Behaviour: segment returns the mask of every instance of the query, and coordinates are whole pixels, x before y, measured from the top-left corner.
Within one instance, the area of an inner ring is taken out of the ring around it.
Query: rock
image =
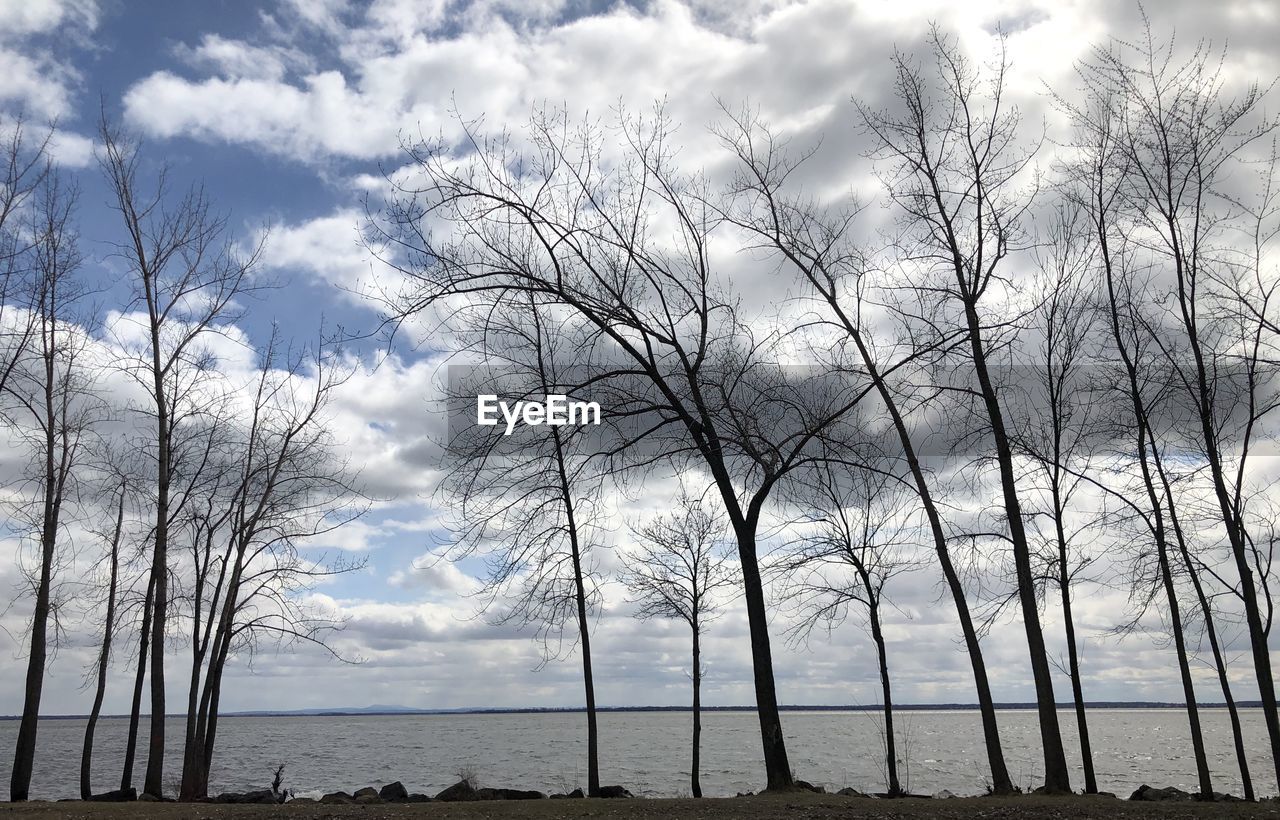
[[[110,791],[90,796],[88,799],[95,802],[130,802],[138,800],[138,794],[136,788],[129,788],[127,789]]]
[[[735,796],[740,798],[743,797],[751,797],[755,796],[755,792],[748,791],[746,792],[738,792]]]
[[[367,794],[355,797],[355,803],[362,805],[370,805],[381,804],[385,802],[376,794]]]
[[[866,797],[867,795],[850,787],[846,787],[837,791],[835,794],[848,797]]]
[[[602,786],[599,792],[599,798],[608,798],[612,799],[621,798],[633,798],[633,795],[624,787],[620,785]]]
[[[145,792],[137,796],[137,800],[144,802],[160,802],[160,798]]]
[[[950,799],[957,797],[954,793],[946,789],[936,792],[931,796],[935,799]]]
[[[1129,800],[1134,801],[1148,801],[1152,802],[1173,801],[1189,801],[1193,799],[1192,795],[1175,787],[1161,788],[1154,788],[1144,784],[1134,791]]]
[[[816,793],[825,793],[825,789],[823,787],[814,785],[805,781],[798,779],[794,781],[794,787],[799,790],[804,790]]]
[[[295,797],[287,801],[291,804],[307,805],[308,804],[316,804],[317,800],[307,797]]]
[[[538,791],[500,788],[483,788],[476,791],[482,800],[519,800],[546,799],[546,795]]]
[[[257,790],[249,792],[239,793],[229,792],[220,794],[209,802],[224,804],[275,804],[280,802],[277,796],[269,790]]]
[[[385,785],[378,791],[378,795],[385,801],[402,801],[409,799],[409,794],[403,784],[399,780]]]
[[[439,801],[451,802],[472,801],[482,799],[475,789],[468,780],[460,780],[460,781],[445,789],[436,795],[435,799]]]
[[[422,803],[433,802],[434,798],[422,793],[410,793],[406,799],[409,803]]]
[[[570,792],[565,796],[568,798],[584,798],[585,796],[583,790],[579,787]]]
[[[353,795],[354,798],[358,799],[362,797],[378,797],[379,794],[378,790],[372,787],[365,787],[356,791]]]
[[[324,795],[320,798],[319,802],[323,804],[354,804],[355,800],[353,796],[345,792],[339,791],[340,792],[329,793]]]

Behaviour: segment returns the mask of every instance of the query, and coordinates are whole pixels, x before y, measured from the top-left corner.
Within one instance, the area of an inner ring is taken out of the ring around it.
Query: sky
[[[1070,86],[1073,64],[1093,46],[1140,31],[1140,6],[1111,0],[891,0],[575,2],[564,0],[300,0],[184,3],[107,0],[0,0],[0,119],[58,123],[53,154],[82,187],[80,223],[89,266],[113,295],[112,243],[119,234],[94,157],[95,126],[102,111],[141,138],[147,163],[166,163],[181,185],[201,183],[243,244],[267,234],[263,266],[285,284],[251,303],[239,330],[258,346],[274,324],[300,339],[314,334],[320,321],[359,333],[377,328],[378,308],[360,296],[361,288],[390,274],[359,242],[366,200],[403,161],[403,143],[420,135],[458,136],[458,117],[517,127],[538,104],[562,105],[576,115],[605,115],[618,104],[642,108],[662,99],[681,130],[683,164],[715,170],[726,162],[709,131],[720,106],[750,105],[802,144],[821,144],[814,186],[834,195],[865,181],[852,98],[881,101],[889,91],[892,52],[918,48],[934,20],[975,57],[988,60],[1003,30],[1012,63],[1011,92],[1029,119],[1054,127],[1045,88]],[[581,705],[578,655],[546,659],[530,632],[476,617],[476,566],[426,561],[443,533],[433,495],[442,341],[417,332],[388,344],[376,337],[355,346],[363,365],[338,397],[330,423],[378,502],[368,516],[316,547],[366,562],[362,570],[323,585],[313,593],[347,620],[333,647],[353,664],[310,649],[238,660],[229,671],[222,704],[227,710],[386,705],[432,708]],[[896,579],[886,638],[900,702],[969,703],[975,700],[957,629],[937,574],[927,567]],[[638,621],[623,591],[609,585],[594,636],[597,701],[605,705],[673,705],[688,700],[688,630],[678,622]],[[1089,700],[1181,700],[1172,652],[1152,635],[1111,636],[1125,611],[1125,591],[1098,585],[1076,602]],[[856,620],[797,645],[784,638],[793,616],[779,604],[771,621],[779,699],[790,704],[872,704],[878,699],[873,646]],[[1271,2],[1172,0],[1147,6],[1156,33],[1229,46],[1228,77],[1270,79],[1280,74],[1280,6]],[[753,699],[745,612],[730,602],[704,641],[704,704],[749,706]],[[44,693],[45,714],[84,713],[90,704],[83,677],[95,651],[92,624],[69,613]],[[17,597],[14,548],[0,558],[0,617],[0,715],[20,712],[27,601]],[[997,621],[984,643],[997,701],[1031,701],[1033,694],[1020,623]],[[128,695],[123,654],[108,689],[106,712],[125,712]],[[662,498],[627,499],[623,514],[641,516],[662,508]],[[1248,665],[1240,635],[1233,635],[1233,658],[1247,698]],[[1054,656],[1062,652],[1061,622],[1051,609],[1045,622]],[[729,258],[728,268],[745,278],[759,275],[749,259]],[[618,556],[606,547],[595,558],[600,571],[616,569]],[[1208,667],[1197,672],[1206,692],[1214,691]]]

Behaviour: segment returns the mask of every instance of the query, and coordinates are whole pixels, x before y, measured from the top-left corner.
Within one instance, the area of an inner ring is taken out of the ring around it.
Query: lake
[[[267,787],[277,763],[286,763],[285,784],[301,796],[402,780],[411,792],[435,793],[459,779],[459,772],[472,772],[482,785],[562,792],[585,784],[585,715],[578,713],[316,717],[225,717],[221,722],[210,793]],[[1125,796],[1143,783],[1198,790],[1185,713],[1174,709],[1099,709],[1091,712],[1091,730],[1099,788]],[[639,796],[676,796],[688,794],[690,715],[686,712],[610,712],[599,715],[601,779],[604,784],[620,783]],[[881,735],[876,713],[847,711],[784,712],[783,718],[791,765],[797,776],[832,789],[850,786],[865,792],[883,789],[880,760]],[[977,711],[901,711],[899,743],[905,785],[918,792],[980,793],[984,789],[985,756]],[[703,715],[702,780],[704,795],[723,796],[764,786],[756,718],[751,712],[714,712]],[[77,797],[83,720],[61,719],[41,722],[32,798]],[[1001,710],[999,719],[1008,767],[1015,783],[1025,789],[1037,786],[1042,769],[1033,710]],[[1201,710],[1216,791],[1241,792],[1225,709]],[[95,792],[117,788],[127,721],[115,718],[101,720],[97,733],[94,779]],[[1260,709],[1241,710],[1258,796],[1277,793]],[[181,767],[181,719],[170,719],[166,791],[175,791]],[[0,721],[0,782],[7,786],[18,721]],[[1059,713],[1076,789],[1082,787],[1073,712]],[[134,784],[141,786],[144,760],[140,759]]]

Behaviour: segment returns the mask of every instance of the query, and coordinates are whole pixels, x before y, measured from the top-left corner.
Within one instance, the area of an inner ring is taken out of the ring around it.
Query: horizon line
[[[434,708],[377,705],[362,707],[320,707],[304,709],[280,709],[240,710],[224,713],[219,717],[314,717],[409,716],[499,714],[581,713],[588,711],[584,706],[539,707],[535,706]],[[1165,701],[1085,701],[1085,709],[1186,709],[1185,702]],[[779,704],[779,711],[841,711],[856,712],[883,711],[882,704]],[[894,705],[894,711],[977,711],[980,705],[974,703],[911,703]],[[597,707],[596,712],[692,712],[690,705],[616,705]],[[755,705],[704,706],[699,707],[701,712],[756,712]],[[1032,702],[998,702],[993,704],[995,709],[1004,711],[1033,710],[1038,707]],[[40,720],[83,720],[89,718],[87,714],[39,715]],[[1237,708],[1262,708],[1262,702],[1250,700],[1236,702]],[[1225,702],[1197,702],[1197,708],[1226,708]],[[100,715],[99,719],[114,720],[131,718],[129,714]],[[1075,709],[1074,701],[1056,704],[1058,710]],[[0,721],[19,720],[21,715],[0,715]],[[167,713],[166,718],[186,718],[185,713]],[[139,717],[149,717],[151,713],[143,712]]]

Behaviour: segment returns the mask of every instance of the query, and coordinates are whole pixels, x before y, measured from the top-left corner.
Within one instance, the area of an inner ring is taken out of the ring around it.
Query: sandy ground
[[[1088,818],[1280,818],[1280,803],[1243,804],[1143,803],[1106,798],[1065,797],[961,798],[942,800],[911,799],[890,801],[862,798],[798,794],[792,795],[694,800],[677,799],[492,801],[465,803],[393,804],[362,806],[306,805],[288,806],[189,804],[86,804],[77,802],[12,804],[0,803],[0,820],[31,818],[70,820],[74,818],[140,818],[160,820],[219,820],[223,818],[297,818],[301,820],[381,820],[385,818],[454,818],[462,820],[485,818],[598,818],[650,820],[757,818],[802,818],[808,820],[919,818],[1006,820],[1044,820]]]

